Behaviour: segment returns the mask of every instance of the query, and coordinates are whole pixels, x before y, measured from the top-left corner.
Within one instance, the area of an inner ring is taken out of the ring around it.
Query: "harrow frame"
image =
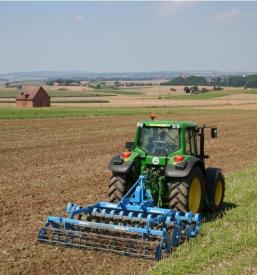
[[[38,236],[38,241],[67,246],[114,252],[120,254],[151,259],[160,260],[164,252],[169,253],[185,239],[189,239],[196,236],[200,230],[201,222],[201,218],[199,214],[193,214],[189,212],[183,215],[179,212],[171,209],[155,207],[153,199],[150,192],[145,185],[146,179],[146,175],[141,175],[139,178],[118,204],[105,202],[99,202],[95,204],[84,207],[73,203],[68,203],[66,210],[69,215],[69,218],[54,216],[49,216],[45,225],[40,230]]]

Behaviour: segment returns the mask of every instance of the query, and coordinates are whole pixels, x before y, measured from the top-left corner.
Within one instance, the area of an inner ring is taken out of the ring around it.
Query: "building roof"
[[[48,96],[47,92],[46,92],[42,86],[23,86],[21,91],[17,94],[16,99],[23,100],[33,100],[40,91],[42,91]]]

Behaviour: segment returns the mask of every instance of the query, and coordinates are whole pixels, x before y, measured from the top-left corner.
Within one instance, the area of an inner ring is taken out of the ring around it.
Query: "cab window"
[[[185,136],[186,150],[186,154],[195,155],[197,155],[198,154],[197,149],[197,133],[194,128],[187,128],[185,132]]]
[[[145,126],[141,128],[139,138],[138,146],[146,152],[152,155],[167,155],[176,151],[179,149],[179,129],[175,129],[168,127],[149,127]]]

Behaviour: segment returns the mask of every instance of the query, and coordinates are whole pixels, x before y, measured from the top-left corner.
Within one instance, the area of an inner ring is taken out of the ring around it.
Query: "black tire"
[[[109,198],[109,201],[115,203],[115,202],[119,202],[125,194],[128,188],[127,179],[126,175],[122,175],[112,175],[110,179],[108,194]]]
[[[207,200],[208,204],[207,203],[207,208],[213,210],[218,210],[222,208],[225,192],[225,180],[221,169],[217,168],[207,168],[206,171],[205,175],[206,189]]]
[[[204,204],[205,190],[205,185],[204,180],[203,173],[200,167],[196,166],[192,170],[188,176],[184,178],[169,179],[168,186],[168,207],[182,212],[184,213],[190,211],[194,213],[201,213],[203,209]],[[190,209],[189,200],[190,193],[190,189],[192,185],[192,183],[195,178],[199,179],[201,194],[196,209]]]

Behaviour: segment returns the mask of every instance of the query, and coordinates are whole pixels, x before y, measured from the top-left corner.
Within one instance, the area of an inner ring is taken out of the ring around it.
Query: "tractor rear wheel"
[[[201,213],[204,205],[205,189],[204,180],[202,170],[198,167],[194,167],[190,173],[187,177],[183,178],[170,179],[168,183],[168,207],[180,211],[184,213],[190,211],[193,213]]]
[[[225,182],[223,174],[221,170],[217,168],[207,168],[205,177],[206,183],[206,192],[208,200],[208,205],[207,207],[212,210],[218,210],[222,207],[223,203],[224,196],[225,190]]]
[[[127,176],[125,175],[120,174],[118,175],[112,175],[110,179],[108,194],[109,198],[109,201],[115,203],[115,202],[119,202],[125,194],[127,190]]]

